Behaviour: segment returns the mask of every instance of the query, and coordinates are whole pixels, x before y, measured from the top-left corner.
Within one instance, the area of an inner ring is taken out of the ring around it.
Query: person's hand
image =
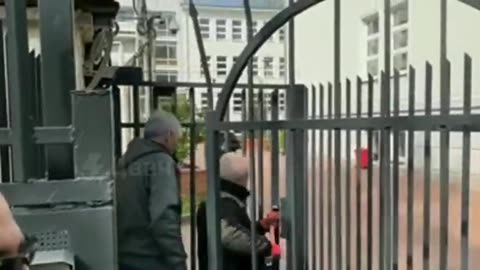
[[[281,257],[281,249],[279,245],[277,244],[272,244],[271,254],[273,259],[280,259]]]
[[[279,222],[280,216],[280,212],[278,211],[270,211],[265,218],[260,221],[262,222],[260,222],[263,228],[267,230],[272,226],[277,226]]]

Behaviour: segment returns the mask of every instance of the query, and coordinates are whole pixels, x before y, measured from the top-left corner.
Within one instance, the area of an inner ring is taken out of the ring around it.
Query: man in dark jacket
[[[220,205],[221,231],[221,240],[223,256],[223,270],[248,270],[252,269],[252,255],[251,246],[252,240],[251,221],[247,213],[246,204],[246,200],[249,195],[247,188],[248,182],[248,161],[242,155],[231,152],[223,155],[219,161],[221,182],[221,201]],[[275,224],[278,220],[278,213],[271,212],[267,218],[256,223],[256,240],[255,244],[259,270],[266,269],[265,258],[271,255],[271,245],[269,240],[265,236],[271,225]],[[208,251],[207,234],[206,205],[204,201],[199,207],[197,214],[198,250],[199,270],[208,270]]]
[[[121,270],[186,270],[186,254],[181,235],[181,205],[178,169],[174,155],[181,133],[181,127],[179,122],[172,114],[165,112],[158,112],[149,119],[145,125],[144,138],[136,138],[129,144],[126,152],[119,163],[119,173],[116,179],[116,186],[119,260]]]

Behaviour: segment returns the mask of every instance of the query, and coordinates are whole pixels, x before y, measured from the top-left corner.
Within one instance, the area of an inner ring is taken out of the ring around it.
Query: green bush
[[[162,104],[162,109],[170,112],[174,113],[180,122],[184,124],[187,123],[191,123],[192,112],[191,107],[186,95],[177,95],[177,101],[176,112],[173,112],[173,108],[172,104]],[[179,142],[176,154],[180,162],[184,161],[189,157],[190,151],[190,143],[192,142],[192,138],[190,138],[190,130],[188,127],[183,129],[183,135]],[[193,139],[195,146],[201,142],[205,141],[206,132],[204,126],[196,125],[196,135]],[[195,115],[196,123],[198,124],[204,122],[204,115],[196,113]]]
[[[281,130],[280,132],[279,130],[279,149],[281,154],[285,154],[286,146],[286,134],[285,130]]]

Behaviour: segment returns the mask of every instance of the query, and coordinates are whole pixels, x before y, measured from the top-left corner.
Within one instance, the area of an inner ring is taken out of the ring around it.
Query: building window
[[[177,65],[177,52],[176,43],[174,42],[161,42],[156,44],[156,50],[155,54],[156,62],[157,65]]]
[[[368,19],[367,25],[368,31],[368,35],[374,35],[379,33],[379,19],[378,14],[375,14],[369,21]]]
[[[406,71],[408,67],[408,47],[409,41],[408,24],[409,20],[408,15],[408,4],[407,0],[404,0],[395,6],[392,10],[392,35],[393,51],[392,55],[393,59],[392,64],[394,69],[398,71]]]
[[[379,68],[378,63],[378,59],[372,59],[368,61],[367,62],[367,74],[369,75],[376,76],[378,74]]]
[[[226,76],[227,72],[227,65],[226,60],[228,59],[224,56],[217,56],[216,61],[217,72],[217,76]]]
[[[242,93],[234,93],[233,96],[233,111],[236,112],[241,112],[242,110],[242,106],[243,102],[242,97]]]
[[[226,20],[224,19],[217,19],[216,22],[216,39],[219,40],[225,40],[226,38]]]
[[[233,20],[232,23],[232,39],[235,41],[240,41],[243,39],[242,32],[242,21],[240,20]]]
[[[407,69],[408,63],[408,57],[407,52],[403,52],[403,53],[394,54],[393,62],[394,68],[395,70],[402,71]]]
[[[408,23],[408,9],[406,5],[406,1],[404,1],[404,2],[399,5],[403,5],[398,8],[398,9],[393,11],[393,25],[396,26],[402,25]]]
[[[368,40],[367,45],[367,55],[370,56],[375,56],[379,54],[379,42],[378,38],[373,38],[375,39]]]
[[[364,21],[367,29],[367,34],[366,45],[367,49],[366,56],[367,54],[366,61],[366,69],[367,75],[377,76],[379,71],[379,44],[380,40],[379,29],[379,18],[378,14],[375,14],[370,17]]]
[[[280,57],[279,60],[279,76],[283,78],[286,74],[285,59],[284,57]]]
[[[207,63],[207,67],[210,71],[210,61],[211,57],[210,56],[206,56]],[[203,67],[201,61],[200,62],[200,72],[201,76],[202,76],[206,75],[204,73]]]
[[[253,21],[252,24],[252,35],[255,35],[257,33],[258,29],[258,24],[260,24],[256,21]]]
[[[173,14],[165,15],[167,14],[161,13],[159,14],[161,15],[163,20],[162,20],[157,24],[155,25],[157,26],[156,33],[158,37],[169,37],[175,36],[175,33],[171,31],[170,30],[170,26],[174,23],[175,19],[175,15]]]
[[[264,60],[264,76],[267,77],[273,77],[273,57],[265,57]]]
[[[211,38],[210,37],[210,20],[207,18],[201,18],[199,21],[200,28],[201,32],[202,38],[207,39]]]
[[[284,42],[285,40],[285,30],[286,29],[283,28],[279,29],[279,40],[280,42]]]
[[[179,73],[175,70],[167,71],[163,70],[165,71],[157,71],[155,75],[155,78],[157,82],[177,82],[178,74]]]
[[[258,58],[256,57],[254,57],[252,61],[253,62],[252,67],[253,65],[253,76],[258,76]]]

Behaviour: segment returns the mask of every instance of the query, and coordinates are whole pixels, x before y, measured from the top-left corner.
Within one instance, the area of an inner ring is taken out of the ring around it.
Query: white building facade
[[[160,1],[146,0],[149,15],[159,15],[165,19],[165,23],[156,25],[156,36],[154,54],[154,75],[153,80],[160,82],[205,82],[192,21],[189,15],[188,1],[182,0],[166,0]],[[224,82],[236,59],[247,43],[247,29],[243,1],[195,0],[198,12],[202,36],[209,64],[209,69],[213,83],[220,83]],[[254,84],[286,84],[287,68],[286,54],[287,50],[286,28],[277,32],[263,47],[254,58]],[[117,21],[120,29],[114,43],[111,56],[113,66],[132,65],[132,58],[136,52],[140,51],[146,39],[137,33],[137,16],[131,0],[120,0],[121,7],[117,17]],[[256,1],[251,1],[254,34],[260,30],[262,26],[285,6],[281,1]],[[229,114],[231,120],[238,121],[242,119],[242,109],[243,105],[241,89],[237,90],[231,100]],[[132,103],[133,98],[130,91],[122,91],[122,122],[133,122]],[[149,108],[149,96],[146,91],[140,90],[140,120],[145,121],[150,113]],[[204,110],[207,105],[207,96],[206,89],[196,89],[196,102],[198,110]],[[285,110],[285,94],[280,92],[279,101],[280,117],[283,117]],[[271,94],[271,90],[266,90],[264,98],[266,113],[268,115]],[[124,130],[123,135],[123,148],[133,135],[133,130]],[[214,89],[213,97],[215,105],[221,89]],[[247,83],[246,72],[239,82]],[[172,23],[177,27],[176,32],[169,29]],[[188,89],[177,89],[186,93]],[[139,57],[140,64],[145,60]],[[145,73],[144,78],[149,78]]]
[[[195,0],[199,16],[199,22],[208,62],[212,83],[223,83],[238,56],[247,44],[247,27],[243,5],[243,1]],[[286,84],[287,69],[286,60],[286,31],[284,27],[274,35],[262,48],[253,59],[254,84]],[[188,14],[188,0],[182,5],[184,17],[183,22],[182,40],[186,45],[182,56],[184,60],[179,72],[186,75],[183,79],[187,81],[198,82],[205,82],[205,77],[202,70],[199,52],[191,19]],[[279,1],[251,1],[254,34],[260,30],[262,26],[285,6]],[[237,89],[230,102],[229,115],[232,121],[242,120],[242,89]],[[199,91],[196,100],[201,100],[200,109],[207,107],[207,91]],[[279,100],[281,112],[283,115],[286,96],[282,93]],[[215,104],[221,89],[214,89],[213,99]],[[270,91],[265,91],[265,104],[269,103],[271,89]],[[246,71],[241,78],[239,83],[247,83]]]
[[[408,70],[411,65],[415,70],[415,108],[417,116],[424,114],[425,102],[425,69],[427,61],[432,65],[433,79],[432,105],[434,114],[438,114],[440,106],[440,60],[440,1],[434,0],[413,1],[409,0],[392,0],[391,15],[391,68],[400,71],[400,113],[405,115],[408,109],[409,77]],[[359,75],[363,81],[363,94],[362,99],[363,113],[367,112],[366,80],[369,73],[375,78],[374,91],[374,113],[378,114],[380,110],[379,74],[384,68],[384,0],[341,0],[341,74],[343,90],[347,78],[352,81],[352,112],[356,112],[356,79]],[[296,60],[295,71],[298,80],[305,83],[333,82],[334,58],[334,34],[333,1],[326,1],[299,16],[296,21]],[[480,25],[480,11],[459,1],[448,1],[447,28],[447,56],[451,64],[451,103],[452,113],[461,111],[463,105],[464,61],[465,53],[473,58],[472,104],[474,112],[479,110],[480,96],[476,90],[480,85],[477,66],[480,60],[480,38],[476,33],[475,25]],[[461,172],[462,164],[462,133],[451,133],[450,166],[452,176],[457,179]],[[424,134],[419,132],[414,135],[414,146],[415,166],[423,169],[424,153]],[[480,161],[480,136],[472,132],[471,174],[480,174],[480,167],[474,165]],[[432,135],[432,168],[435,172],[439,170],[439,134],[435,132]],[[407,151],[407,134],[403,131],[400,135],[400,160],[406,167]],[[373,151],[377,153],[380,142],[377,135],[374,135]],[[367,142],[365,134],[362,138],[362,147],[366,147]],[[356,146],[352,145],[350,150],[354,151]],[[342,103],[342,111],[345,112],[345,107]],[[392,80],[392,97],[393,95],[393,78]]]

